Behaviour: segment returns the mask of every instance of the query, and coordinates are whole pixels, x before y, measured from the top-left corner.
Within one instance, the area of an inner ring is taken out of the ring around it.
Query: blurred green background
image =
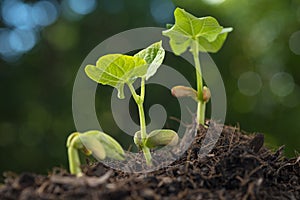
[[[173,12],[177,5],[199,17],[209,15],[216,17],[221,25],[234,27],[234,31],[229,36],[222,49],[217,53],[211,55],[218,66],[224,80],[227,94],[228,108],[226,123],[232,125],[239,125],[244,130],[251,132],[261,132],[266,134],[268,145],[272,147],[285,144],[287,155],[291,156],[300,151],[300,72],[300,0],[173,0],[145,0],[141,1],[109,0],[45,0],[37,1],[1,0],[0,57],[0,89],[1,93],[0,104],[0,173],[7,170],[19,171],[32,171],[45,173],[54,166],[67,167],[67,160],[65,142],[68,134],[75,130],[72,115],[72,88],[77,71],[86,55],[97,45],[107,38],[122,31],[139,27],[165,27],[165,23],[174,23]],[[101,99],[101,103],[96,103],[100,123],[107,132],[114,133],[120,131],[114,126],[109,99],[113,88],[99,86],[96,99]],[[169,106],[167,110],[170,117],[178,110],[176,103],[169,104],[168,99],[172,98],[168,91],[154,86],[147,89],[146,111],[153,103],[161,103]],[[184,69],[184,61],[177,60],[168,54],[165,63],[173,66],[184,74],[195,84],[193,68]],[[174,123],[170,121],[168,126],[172,127]],[[159,101],[161,95],[167,96]]]

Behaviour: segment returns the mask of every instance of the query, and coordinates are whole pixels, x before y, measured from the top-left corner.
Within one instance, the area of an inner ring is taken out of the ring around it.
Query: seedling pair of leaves
[[[142,50],[133,56],[118,54],[111,54],[103,56],[97,61],[96,66],[92,65],[86,65],[85,71],[89,78],[100,84],[114,86],[118,91],[118,97],[123,100],[124,96],[124,85],[128,86],[137,105],[138,106],[140,122],[140,130],[135,134],[134,139],[135,144],[143,151],[147,164],[151,166],[151,154],[149,149],[170,144],[176,144],[178,140],[177,133],[172,130],[155,130],[148,134],[146,129],[146,125],[143,105],[145,94],[145,82],[156,73],[157,69],[161,66],[165,55],[165,51],[162,47],[162,41],[150,45],[148,48]],[[141,79],[141,90],[140,94],[137,94],[132,84],[139,78]]]
[[[124,160],[124,153],[123,149],[118,142],[108,135],[100,131],[92,130],[93,131],[88,131],[84,133],[75,132],[71,134],[68,138],[67,143],[69,163],[70,172],[79,176],[82,176],[81,164],[79,156],[78,150],[83,150],[84,154],[88,156],[92,155],[96,158],[102,160],[107,157],[112,158],[119,160]]]
[[[200,67],[199,52],[209,52],[214,53],[219,51],[227,37],[227,34],[233,30],[232,28],[224,28],[219,25],[218,21],[214,18],[209,16],[207,17],[198,18],[194,16],[182,9],[176,7],[174,14],[175,20],[175,24],[173,25],[168,24],[167,26],[169,29],[163,32],[163,36],[164,35],[170,38],[169,42],[172,49],[175,54],[179,55],[183,53],[189,49],[193,56],[196,70],[197,86],[197,91],[192,88],[187,87],[183,86],[177,86],[172,89],[172,94],[177,97],[190,97],[194,99],[198,104],[197,113],[197,120],[198,124],[204,125],[205,120],[205,116],[206,104],[209,100],[211,96],[210,89],[203,85],[202,72]]]
[[[162,63],[165,55],[165,51],[162,47],[162,42],[157,42],[142,50],[133,56],[118,54],[110,54],[103,56],[97,61],[96,65],[87,65],[85,68],[85,72],[89,78],[98,83],[111,86],[117,89],[119,98],[121,99],[125,98],[124,93],[124,87],[128,86],[138,107],[140,122],[140,130],[135,133],[134,137],[134,141],[138,148],[143,151],[147,165],[152,165],[150,149],[170,145],[176,145],[178,141],[178,136],[175,131],[167,129],[154,130],[148,134],[146,129],[146,125],[143,105],[145,94],[145,82],[154,75]],[[92,155],[98,159],[102,160],[108,157],[119,160],[124,159],[124,152],[118,142],[105,133],[97,131],[90,131],[83,133],[74,133],[70,135],[67,144],[69,151],[70,171],[74,174],[79,174],[81,173],[79,160],[77,150],[81,149],[86,155]],[[141,79],[141,90],[140,94],[137,94],[132,84],[138,79]]]
[[[118,97],[123,100],[124,96],[124,86],[128,86],[138,107],[140,122],[140,130],[134,134],[134,143],[143,151],[147,164],[151,166],[151,156],[150,149],[162,146],[178,144],[178,134],[172,130],[165,129],[152,131],[148,134],[146,128],[145,118],[143,105],[145,94],[145,82],[154,75],[164,59],[165,52],[160,41],[139,52],[133,56],[118,54],[110,54],[103,56],[97,61],[96,65],[86,65],[85,72],[89,78],[98,83],[105,85],[110,85],[118,90]],[[212,17],[208,17],[198,18],[177,7],[174,13],[175,21],[175,25],[168,25],[169,29],[163,32],[164,35],[170,38],[170,45],[173,51],[177,56],[189,49],[193,56],[196,70],[197,84],[197,91],[192,88],[184,86],[177,86],[172,89],[172,94],[177,97],[191,97],[198,103],[197,114],[197,122],[204,125],[206,103],[209,101],[211,95],[209,89],[203,85],[202,75],[199,58],[199,52],[217,52],[222,46],[227,36],[228,32],[232,31],[232,28],[224,28]],[[83,133],[74,133],[69,137],[67,145],[68,149],[71,173],[76,174],[81,174],[80,163],[77,150],[81,149],[87,155],[92,155],[101,160],[107,157],[119,160],[124,159],[124,152],[119,143],[105,133],[97,131],[90,131]],[[141,93],[137,94],[132,84],[138,79],[141,79]]]

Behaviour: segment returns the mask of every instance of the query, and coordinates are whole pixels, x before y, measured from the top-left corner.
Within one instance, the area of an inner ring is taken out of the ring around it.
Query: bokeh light
[[[36,25],[43,26],[47,26],[55,22],[59,14],[58,7],[54,1],[39,1],[32,5],[32,10],[31,14]]]
[[[9,55],[14,53],[13,48],[12,50],[11,46],[9,42],[10,30],[7,28],[4,28],[0,29],[0,54],[5,55]]]
[[[32,49],[36,43],[37,39],[36,38],[35,31],[31,30],[25,30],[15,29],[11,31],[8,40],[9,38],[9,43],[13,51],[20,53],[22,53],[28,51]]]
[[[261,89],[262,85],[262,81],[260,75],[257,73],[250,71],[248,72],[246,72],[241,75],[238,80],[238,87],[240,92],[245,95],[249,96],[253,96],[259,93]]]
[[[264,58],[263,58],[260,63],[257,64],[256,68],[260,75],[264,78],[268,80],[270,80],[274,74],[284,70],[285,67],[283,62],[282,58],[278,57],[268,56]]]
[[[76,13],[81,15],[85,15],[90,13],[96,8],[97,2],[96,0],[69,0],[67,1],[71,9]]]
[[[277,73],[271,78],[270,83],[270,87],[272,92],[276,95],[280,97],[284,97],[290,94],[293,90],[295,85],[293,77],[288,73],[284,72],[280,72],[278,73]]]
[[[34,3],[26,3],[20,0],[3,0],[1,7],[1,14],[4,24],[8,27],[0,29],[0,56],[5,60],[9,62],[15,61],[19,59],[23,54],[29,51],[36,45],[38,38],[39,32],[41,28],[49,25],[53,23],[57,20],[59,14],[58,7],[58,3],[53,0],[44,0],[38,1]]]
[[[7,25],[16,27],[20,29],[30,29],[34,28],[35,24],[31,15],[31,11],[32,7],[28,4],[25,3],[18,0],[5,0],[2,4],[1,14],[4,21]]]
[[[293,33],[290,38],[289,41],[289,46],[291,51],[297,55],[300,55],[300,31],[296,31],[298,32]]]
[[[173,12],[175,8],[174,4],[170,1],[162,0],[152,0],[151,3],[150,7],[151,13],[152,16],[157,23],[162,24],[169,23],[173,21],[172,19],[173,17]]]

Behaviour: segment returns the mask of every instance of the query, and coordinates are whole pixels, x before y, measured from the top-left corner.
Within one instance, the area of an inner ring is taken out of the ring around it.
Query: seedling
[[[84,154],[88,156],[92,155],[96,158],[102,160],[107,157],[119,160],[124,160],[124,152],[122,148],[119,143],[110,136],[100,131],[93,130],[89,131],[83,133],[75,132],[71,134],[68,138],[67,143],[69,163],[69,166],[71,174],[75,174],[78,176],[82,175],[82,171],[80,167],[80,160],[78,151],[81,150]]]
[[[117,89],[118,93],[118,98],[122,99],[125,98],[124,93],[124,87],[126,84],[129,88],[133,98],[138,107],[140,123],[140,130],[134,134],[134,141],[138,148],[142,150],[146,161],[147,165],[151,165],[151,156],[150,149],[168,145],[176,145],[178,141],[178,134],[172,130],[165,129],[152,131],[148,134],[146,129],[146,125],[143,104],[145,96],[145,82],[156,73],[157,70],[163,61],[165,53],[161,42],[157,42],[147,48],[142,50],[133,56],[118,54],[110,54],[100,57],[95,66],[93,65],[88,65],[84,68],[86,73],[89,78],[98,83],[111,86]],[[141,79],[140,94],[137,94],[132,84],[138,79]]]
[[[219,25],[218,21],[214,18],[209,16],[207,17],[198,18],[185,11],[186,10],[180,8],[176,8],[174,12],[175,20],[175,25],[166,24],[169,29],[163,32],[163,36],[164,35],[170,38],[170,45],[175,55],[179,55],[183,53],[188,49],[192,53],[194,60],[196,70],[197,86],[197,92],[194,89],[183,86],[177,86],[172,89],[172,94],[177,97],[189,96],[196,100],[198,104],[197,111],[197,120],[198,124],[204,125],[206,104],[210,98],[210,92],[208,88],[203,85],[202,74],[199,57],[199,52],[210,52],[214,53],[219,51],[227,37],[227,34],[233,30],[232,28],[224,28]]]

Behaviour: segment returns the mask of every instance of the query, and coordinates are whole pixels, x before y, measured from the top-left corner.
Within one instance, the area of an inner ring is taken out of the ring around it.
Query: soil
[[[263,134],[257,133],[249,134],[242,131],[237,127],[225,126],[219,139],[213,150],[205,157],[199,157],[198,153],[201,145],[201,141],[206,133],[206,129],[201,126],[193,143],[188,150],[181,158],[170,165],[157,171],[143,174],[127,173],[110,169],[100,163],[91,164],[83,167],[85,175],[79,178],[71,175],[65,170],[60,168],[55,168],[48,176],[29,173],[23,173],[19,175],[9,172],[4,173],[5,180],[3,186],[0,185],[0,200],[19,199],[24,200],[45,199],[99,199],[103,200],[110,199],[122,200],[133,199],[141,200],[172,199],[190,199],[194,200],[207,199],[240,199],[244,200],[255,199],[276,199],[281,200],[285,199],[300,200],[300,156],[290,159],[283,156],[284,146],[274,152],[264,146],[264,138]]]

